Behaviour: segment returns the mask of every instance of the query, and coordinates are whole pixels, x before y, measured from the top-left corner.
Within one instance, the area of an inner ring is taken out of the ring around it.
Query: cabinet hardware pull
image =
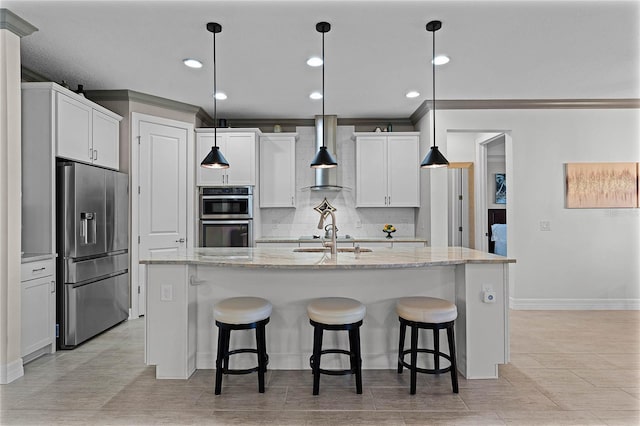
[[[51,281],[51,293],[55,293],[55,281]]]
[[[33,268],[32,273],[41,272],[39,271],[43,271],[47,268],[46,267],[42,267],[40,268],[34,269]]]
[[[177,242],[181,243],[185,242],[185,238],[181,238],[177,240],[174,241]]]
[[[91,148],[89,148],[89,152],[88,155],[89,159],[93,160],[93,149]]]
[[[94,150],[94,158],[92,159],[97,160],[98,160],[98,151],[96,150]]]

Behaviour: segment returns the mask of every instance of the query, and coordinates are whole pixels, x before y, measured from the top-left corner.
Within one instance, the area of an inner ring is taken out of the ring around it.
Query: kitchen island
[[[460,247],[424,248],[377,249],[370,252],[345,252],[332,256],[327,252],[295,252],[289,248],[199,248],[173,253],[156,253],[140,262],[147,265],[145,361],[150,365],[156,365],[156,378],[187,378],[197,369],[214,369],[217,340],[217,332],[212,313],[214,304],[224,298],[240,296],[256,296],[268,299],[274,305],[271,320],[267,327],[267,345],[270,369],[308,369],[312,346],[312,329],[307,318],[306,305],[312,298],[334,296],[355,298],[366,305],[367,313],[361,330],[363,369],[394,369],[397,364],[398,321],[395,311],[395,301],[398,297],[420,295],[444,298],[455,302],[458,308],[456,331],[458,369],[466,378],[497,378],[499,365],[509,361],[508,292],[508,265],[516,260]],[[252,345],[254,336],[247,331],[232,337],[232,345],[247,347]],[[328,333],[325,342],[343,345],[348,341],[342,333]],[[341,367],[346,360],[327,358],[326,367]],[[426,332],[420,341],[432,340]],[[250,363],[248,359],[238,359],[239,363]]]

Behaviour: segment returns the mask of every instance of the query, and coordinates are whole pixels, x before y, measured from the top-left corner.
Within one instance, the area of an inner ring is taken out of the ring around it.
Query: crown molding
[[[22,38],[29,35],[38,30],[38,28],[34,26],[9,10],[5,8],[0,8],[0,29],[6,29],[12,32]]]
[[[53,80],[37,72],[23,66],[21,66],[21,82],[49,82]]]
[[[522,100],[514,99],[468,100],[437,100],[436,105],[437,109],[446,110],[467,110],[490,109],[625,109],[640,108],[640,99],[631,98],[629,99],[538,99]],[[414,112],[410,117],[410,121],[415,124],[431,110],[432,101],[424,101]]]
[[[138,102],[146,104],[194,114],[204,121],[213,121],[213,119],[200,107],[185,103],[143,93],[131,90],[122,89],[124,90],[89,90],[85,91],[86,97],[94,101],[119,101]]]

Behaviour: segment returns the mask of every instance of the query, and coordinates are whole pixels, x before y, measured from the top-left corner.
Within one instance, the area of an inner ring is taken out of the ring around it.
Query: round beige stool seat
[[[214,305],[213,313],[215,320],[227,324],[246,324],[258,322],[270,317],[272,310],[272,304],[268,301],[264,299],[256,297],[234,297],[225,299]]]
[[[326,297],[312,300],[307,306],[307,310],[309,319],[315,322],[325,324],[350,324],[355,323],[364,319],[366,311],[366,307],[360,302],[354,299],[338,297]]]
[[[457,308],[455,304],[446,300],[437,298],[418,296],[413,297],[407,297],[398,299],[396,305],[396,309],[398,316],[409,321],[424,323],[431,323],[435,324],[453,321],[457,318]]]

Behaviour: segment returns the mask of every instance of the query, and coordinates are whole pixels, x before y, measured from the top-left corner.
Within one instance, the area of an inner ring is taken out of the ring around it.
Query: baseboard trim
[[[510,300],[510,309],[517,310],[640,310],[640,299],[517,299],[512,297]]]
[[[10,363],[5,365],[0,365],[0,384],[6,384],[10,383],[24,375],[23,360],[20,358]]]

